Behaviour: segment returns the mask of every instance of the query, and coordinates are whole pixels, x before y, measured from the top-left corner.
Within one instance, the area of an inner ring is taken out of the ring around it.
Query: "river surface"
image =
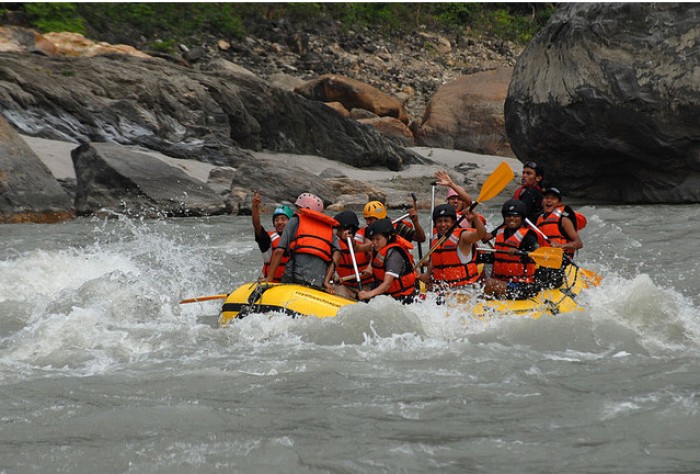
[[[275,314],[255,314],[219,330],[215,323],[221,301],[180,305],[180,299],[226,292],[257,277],[261,266],[248,216],[158,221],[81,219],[57,225],[0,225],[0,473],[181,473],[204,472],[249,473],[687,473],[700,471],[700,275],[699,252],[700,206],[579,206],[588,219],[578,263],[605,276],[602,285],[579,296],[585,311],[535,319],[510,315],[480,321],[429,302],[404,308],[385,298],[347,308],[336,319],[293,319]],[[496,222],[497,203],[485,210],[490,223]]]

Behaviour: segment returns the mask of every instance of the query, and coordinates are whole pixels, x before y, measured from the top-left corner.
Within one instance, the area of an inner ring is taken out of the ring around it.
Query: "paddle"
[[[181,304],[185,304],[205,301],[219,299],[226,299],[228,296],[228,294],[217,294],[219,295],[200,296],[183,300],[178,303]]]
[[[515,255],[526,256],[531,259],[539,266],[547,268],[553,268],[560,269],[563,261],[563,249],[552,247],[541,247],[531,252],[519,251],[515,251]],[[479,248],[477,249],[484,252],[499,253],[509,253],[508,251],[504,250],[484,248]]]
[[[563,255],[563,257],[566,262],[574,266],[589,282],[595,286],[599,286],[602,280],[602,277],[596,273],[590,270],[580,268],[565,252]],[[534,224],[527,217],[525,220],[528,225],[529,226],[549,243],[551,244],[551,240]]]
[[[392,220],[392,224],[395,224],[399,222],[408,217],[409,217],[410,214],[409,213],[405,213],[397,218]]]
[[[351,236],[347,236],[347,243],[349,250],[352,262],[356,280],[357,280],[359,291],[363,291],[361,280],[357,264],[352,241]]]
[[[552,243],[549,237],[540,230],[529,218],[525,218],[525,221],[529,227],[541,236],[545,241],[551,245]],[[569,263],[573,265],[578,268],[578,267],[568,255],[564,254],[563,258]]]
[[[508,164],[504,161],[487,177],[482,186],[477,200],[473,202],[470,207],[470,211],[474,209],[479,203],[487,201],[498,195],[514,178],[514,173]],[[446,239],[450,237],[455,230],[466,216],[465,212],[455,222],[426,254],[414,267],[414,270],[422,266],[436,249],[440,247]]]
[[[414,209],[415,209],[417,213],[417,198],[415,193],[411,193],[411,195],[413,202]],[[423,257],[422,247],[422,243],[418,241],[418,247],[419,259],[422,259]]]

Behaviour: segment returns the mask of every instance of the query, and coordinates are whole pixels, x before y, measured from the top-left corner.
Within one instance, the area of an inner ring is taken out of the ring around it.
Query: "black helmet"
[[[352,227],[356,230],[359,228],[359,221],[357,216],[353,211],[345,210],[334,216],[334,218],[343,228]]]
[[[384,218],[376,221],[368,226],[365,235],[367,238],[371,238],[377,234],[381,234],[388,238],[395,234],[395,229],[390,219]]]
[[[562,193],[559,188],[552,186],[545,188],[542,192],[542,196],[549,195],[553,195],[559,198],[560,200],[562,197]]]
[[[510,215],[519,215],[524,218],[527,214],[527,205],[522,201],[513,199],[505,202],[502,208],[502,213],[503,217]]]
[[[432,218],[434,223],[439,217],[450,217],[456,220],[457,219],[457,215],[454,207],[449,204],[442,204],[434,207]]]

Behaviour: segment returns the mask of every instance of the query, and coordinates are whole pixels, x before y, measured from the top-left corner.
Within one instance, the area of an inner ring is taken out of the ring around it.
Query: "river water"
[[[605,277],[602,285],[579,296],[585,311],[535,319],[510,315],[479,321],[431,303],[405,307],[381,298],[367,305],[354,305],[335,319],[293,319],[275,314],[257,314],[219,330],[214,326],[220,302],[179,305],[180,299],[226,292],[257,277],[261,263],[247,216],[158,221],[81,219],[58,225],[0,225],[0,473],[180,473],[203,472],[278,473],[465,473],[684,473],[700,471],[700,307],[697,233],[700,229],[700,206],[579,206],[590,222],[582,234],[586,246],[576,260]],[[490,223],[496,221],[497,204],[485,210]]]

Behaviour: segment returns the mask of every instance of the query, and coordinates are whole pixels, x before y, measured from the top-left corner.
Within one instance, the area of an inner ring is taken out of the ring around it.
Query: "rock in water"
[[[548,178],[563,188],[568,195],[587,199],[629,203],[700,202],[700,47],[700,5],[681,3],[575,3],[562,5],[544,29],[538,33],[518,60],[505,104],[506,129],[513,151],[521,161],[534,160],[545,165]]]
[[[50,223],[74,218],[75,213],[72,200],[49,170],[2,116],[0,116],[0,223],[12,223],[27,222]]]
[[[177,216],[218,215],[226,213],[226,207],[223,199],[204,183],[190,177],[180,169],[171,166],[155,157],[132,151],[123,146],[107,143],[84,143],[71,152],[77,178],[76,209],[79,215],[109,215],[117,213],[132,216],[156,217],[161,216]]]

